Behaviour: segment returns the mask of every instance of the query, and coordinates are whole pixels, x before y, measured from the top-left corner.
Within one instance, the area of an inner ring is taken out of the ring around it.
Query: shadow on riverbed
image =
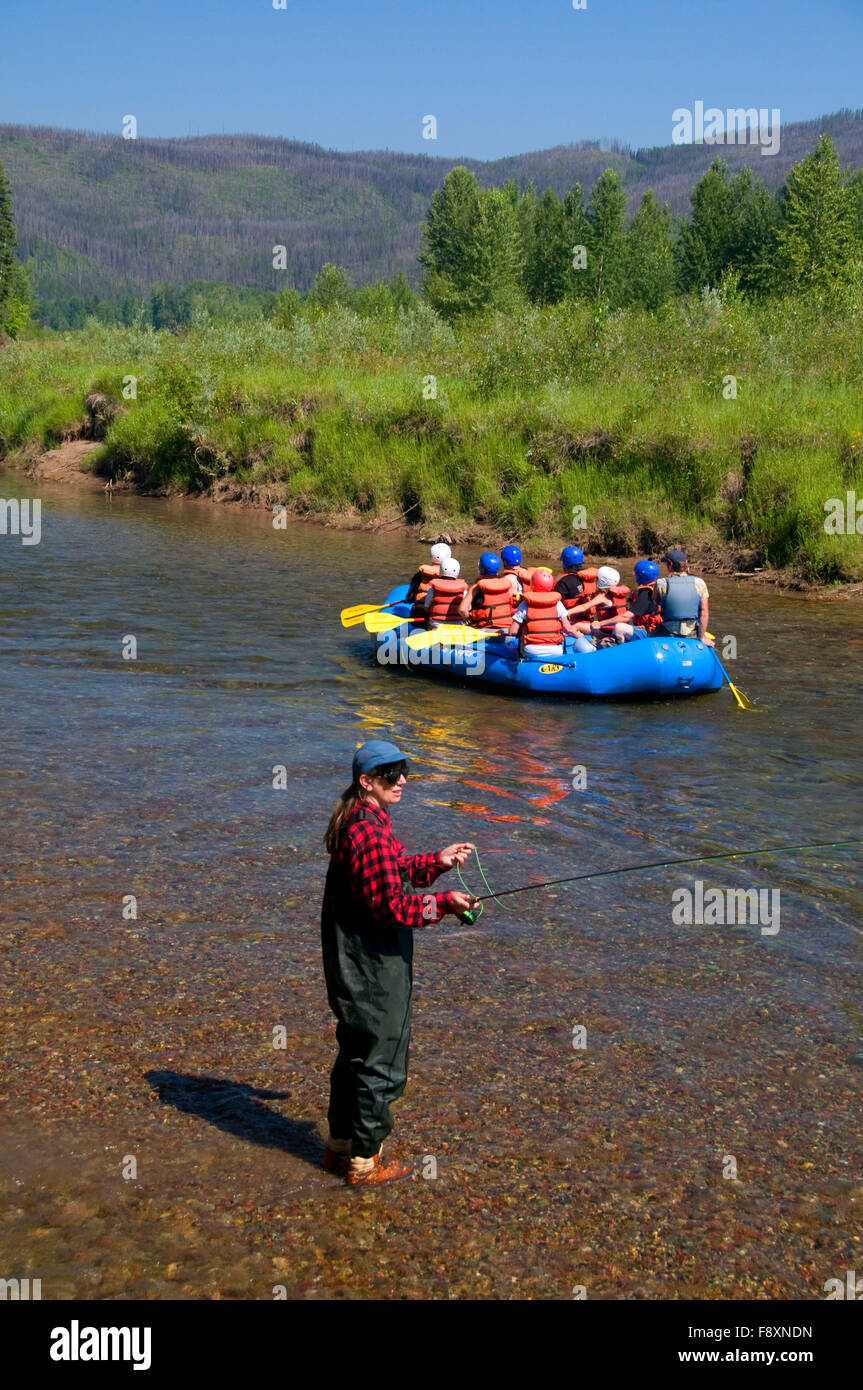
[[[323,1149],[313,1121],[301,1121],[285,1118],[260,1101],[266,1099],[286,1099],[291,1092],[258,1089],[246,1084],[223,1079],[180,1074],[169,1071],[150,1071],[144,1074],[162,1103],[172,1105],[181,1112],[195,1115],[222,1130],[244,1140],[268,1147],[280,1149],[315,1166],[319,1164]]]

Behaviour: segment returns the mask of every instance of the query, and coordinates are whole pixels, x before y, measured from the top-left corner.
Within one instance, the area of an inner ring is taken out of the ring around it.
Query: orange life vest
[[[535,571],[534,567],[525,567],[517,564],[512,570],[525,587],[529,587],[533,575]]]
[[[478,627],[502,627],[508,629],[511,621],[514,595],[508,576],[481,577],[476,587],[480,588],[484,602],[471,608],[470,615],[472,622]]]
[[[499,578],[515,578],[518,582],[516,589],[520,586],[522,590],[529,587],[529,583],[524,583],[520,580],[519,575],[518,567],[513,566],[504,568],[500,571]],[[520,598],[520,594],[516,592],[513,599],[514,606],[516,606]]]
[[[597,568],[587,568],[578,571],[578,575],[582,580],[584,584],[584,590],[580,598],[582,602],[594,596],[597,589],[596,579],[597,573]]]
[[[556,591],[544,592],[529,590],[522,596],[527,606],[527,614],[521,626],[525,644],[561,646],[563,634],[561,620],[557,613],[557,606],[561,601],[560,594]]]
[[[429,586],[433,596],[428,618],[431,623],[452,622],[457,619],[459,606],[467,588],[465,580],[436,577],[431,580]]]
[[[425,563],[419,566],[418,573],[422,575],[423,579],[418,588],[415,598],[415,602],[422,604],[427,593],[431,579],[440,576],[440,568],[438,564],[431,564]]]

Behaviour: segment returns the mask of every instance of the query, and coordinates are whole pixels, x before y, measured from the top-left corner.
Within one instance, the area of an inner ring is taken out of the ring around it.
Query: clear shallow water
[[[365,629],[341,629],[338,608],[380,595],[416,563],[416,544],[302,526],[274,532],[266,516],[186,503],[57,493],[46,500],[42,543],[32,548],[4,536],[0,554],[4,798],[13,831],[7,865],[32,868],[37,843],[43,872],[73,854],[95,867],[94,890],[105,857],[124,851],[128,869],[154,893],[172,864],[206,882],[208,856],[223,857],[236,840],[277,850],[284,838],[295,845],[289,870],[311,886],[320,877],[319,835],[358,740],[386,732],[415,754],[417,771],[398,819],[406,840],[425,843],[464,835],[478,841],[493,886],[655,858],[860,835],[863,612],[857,606],[806,602],[713,581],[712,627],[737,636],[740,654],[731,675],[766,711],[755,715],[739,712],[729,692],[664,704],[597,704],[515,699],[377,665]],[[861,879],[859,859],[788,856],[728,869],[721,880],[781,886],[793,897],[801,944],[814,951],[851,945],[842,923]],[[621,878],[602,884],[603,901],[630,901],[650,880]],[[536,902],[524,897],[508,904],[507,918],[530,922]],[[272,790],[272,767],[289,765],[291,791]],[[121,660],[122,637],[137,637],[138,661]],[[825,894],[819,906],[796,897],[807,884]],[[575,766],[586,767],[586,791],[570,787]],[[7,475],[6,495],[27,490]]]
[[[21,1146],[35,1147],[61,1231],[70,1176],[55,1158],[71,1114],[81,1117],[77,1169],[109,1229],[118,1220],[95,1149],[130,1143],[122,1128],[130,1112],[165,1165],[146,1077],[171,1070],[283,1085],[267,1034],[278,1018],[292,1030],[287,1074],[306,1127],[322,1114],[331,1041],[316,944],[324,862],[320,837],[359,740],[385,734],[416,757],[396,830],[410,849],[474,839],[493,887],[647,860],[797,841],[860,838],[862,611],[858,606],[809,602],[712,580],[711,630],[739,639],[731,676],[764,709],[741,713],[728,691],[678,702],[616,705],[518,699],[378,666],[365,629],[342,630],[338,609],[381,596],[412,571],[422,553],[416,543],[300,525],[276,532],[266,515],[207,505],[43,489],[43,535],[37,548],[0,536],[0,788],[4,822],[0,881],[7,976],[6,1052],[14,1127],[4,1156],[21,1166]],[[621,877],[502,900],[474,930],[451,923],[422,942],[418,965],[418,1053],[411,1094],[419,1144],[468,1135],[480,1109],[494,1116],[494,1135],[536,1133],[547,1152],[571,1153],[567,1079],[553,1103],[536,1099],[558,1067],[571,1079],[570,1020],[584,1017],[607,1044],[589,1135],[616,1114],[630,1138],[656,1106],[652,1135],[666,1175],[711,1149],[687,1085],[734,1101],[754,1144],[760,1114],[796,1131],[801,1166],[829,1111],[833,1135],[853,1167],[860,1143],[845,1070],[817,1083],[826,1048],[847,1055],[863,1032],[859,995],[861,859],[846,852],[787,856]],[[699,879],[723,886],[781,889],[781,932],[672,925],[670,893]],[[105,1244],[91,1296],[127,1290],[113,1257],[136,1250],[135,1289],[163,1297],[162,1248],[135,1225]],[[256,1262],[257,1216],[244,1252],[234,1250],[215,1202],[198,1234],[215,1264],[191,1264],[186,1297],[226,1288],[218,1260]],[[225,1165],[224,1130],[199,1106],[194,1153]],[[811,1070],[816,1102],[764,1079],[767,1057],[780,1069]],[[283,1183],[284,1175],[247,1168],[230,1168],[237,1193]],[[530,1276],[536,1296],[555,1296],[556,1259],[547,1254]],[[35,1223],[52,1226],[35,1199],[14,1229],[23,1259]],[[51,1257],[62,1290],[86,1292],[61,1248]],[[592,1172],[612,1203],[634,1159],[617,1169]],[[305,1182],[308,1141],[280,1144],[277,1134],[268,1149],[284,1148]],[[175,1202],[188,1205],[189,1160],[177,1151]],[[34,495],[24,479],[0,474],[0,495]],[[678,1112],[691,1120],[692,1138],[668,1148]],[[645,1087],[657,1090],[635,1115],[624,1091]],[[274,765],[289,766],[289,791],[272,789]],[[138,661],[120,659],[124,635],[137,637]],[[119,902],[136,894],[139,919],[124,921]],[[586,791],[570,786],[576,765],[587,768]],[[227,1293],[252,1297],[256,1273]],[[750,1036],[748,1057],[722,1042]]]

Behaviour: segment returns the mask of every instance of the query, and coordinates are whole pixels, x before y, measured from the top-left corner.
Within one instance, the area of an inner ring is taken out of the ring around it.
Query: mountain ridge
[[[450,169],[464,163],[485,187],[513,180],[523,189],[532,178],[539,192],[551,186],[561,198],[578,181],[587,192],[605,167],[618,170],[627,190],[631,213],[648,187],[680,217],[688,211],[690,191],[718,155],[735,171],[747,164],[773,190],[782,185],[791,165],[811,151],[823,131],[833,136],[843,165],[863,167],[863,110],[846,110],[783,127],[779,152],[765,158],[754,145],[667,145],[635,149],[616,141],[580,141],[487,161],[383,150],[343,151],[285,138],[240,133],[126,140],[122,136],[52,127],[0,124],[0,158],[11,185],[20,256],[30,259],[37,296],[45,304],[75,295],[117,299],[146,291],[157,280],[180,285],[203,279],[261,290],[279,290],[289,283],[304,291],[327,260],[343,265],[359,285],[403,272],[415,286],[419,283],[420,226],[432,195]],[[286,246],[287,271],[273,270],[272,247]]]

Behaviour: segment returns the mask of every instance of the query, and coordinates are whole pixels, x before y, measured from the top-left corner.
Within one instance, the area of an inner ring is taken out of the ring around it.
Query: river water
[[[423,1176],[376,1194],[347,1193],[316,1171],[333,1039],[319,970],[318,910],[325,863],[320,837],[360,740],[390,736],[415,759],[395,829],[412,850],[473,839],[492,888],[669,857],[860,837],[862,609],[711,580],[711,630],[738,643],[730,674],[760,709],[741,712],[728,690],[671,703],[581,703],[522,699],[380,665],[365,629],[339,626],[340,607],[381,598],[423,555],[415,541],[294,524],[277,531],[266,512],[42,487],[42,542],[0,536],[3,848],[5,1273],[43,1278],[43,1297],[267,1297],[281,1284],[290,1296],[570,1297],[576,1285],[593,1297],[819,1297],[824,1281],[853,1266],[862,1162],[859,1119],[863,1039],[859,851],[833,850],[638,873],[503,899],[472,929],[450,919],[417,942],[416,1016],[410,1086],[399,1108],[392,1148],[424,1160]],[[676,924],[671,893],[704,885],[779,890],[782,926]],[[35,496],[25,478],[0,474],[0,496]]]

